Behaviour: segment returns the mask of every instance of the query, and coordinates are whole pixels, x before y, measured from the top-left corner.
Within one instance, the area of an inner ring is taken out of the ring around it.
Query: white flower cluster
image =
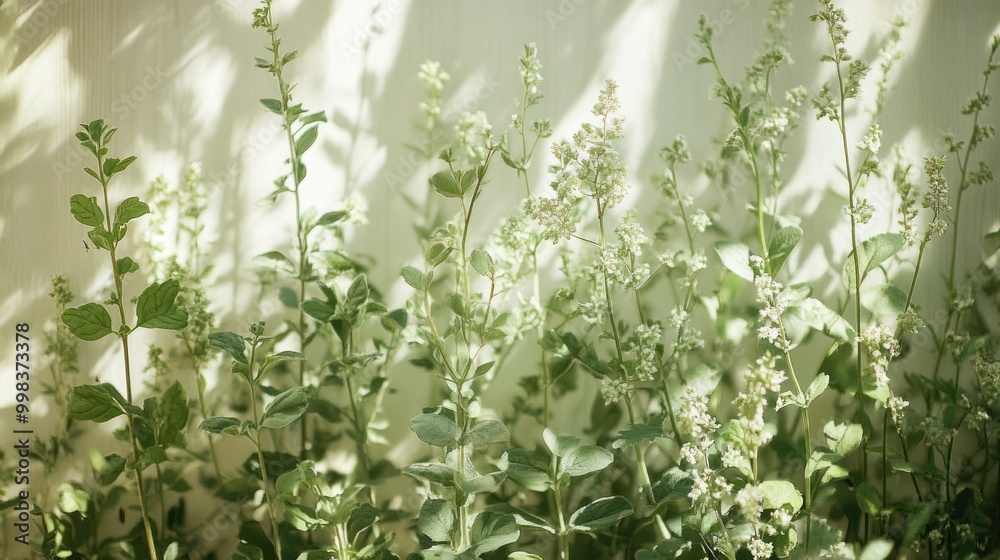
[[[765,432],[764,410],[767,406],[767,392],[777,392],[786,377],[784,373],[776,368],[775,359],[769,352],[757,359],[755,365],[745,372],[745,387],[737,395],[733,402],[738,414],[736,421],[744,427],[744,435],[741,448],[748,460],[754,455],[759,447],[765,444],[771,439],[772,435]]]
[[[690,217],[690,221],[692,229],[699,233],[703,233],[712,223],[711,219],[705,211],[701,209],[697,209]]]
[[[619,105],[616,95],[617,85],[609,79],[591,113],[600,118],[600,124],[584,123],[579,131],[573,135],[573,143],[563,142],[553,144],[552,151],[557,163],[548,169],[554,176],[551,186],[555,192],[555,198],[534,198],[530,206],[530,214],[543,228],[546,238],[554,242],[572,236],[581,219],[574,211],[576,201],[585,196],[594,199],[602,213],[622,202],[628,192],[629,186],[626,180],[626,170],[619,154],[613,145],[613,141],[623,138],[623,120],[617,116]]]
[[[899,396],[891,396],[888,400],[886,405],[890,412],[891,418],[898,432],[903,432],[904,414],[910,403]]]
[[[753,267],[758,271],[755,276],[756,302],[762,306],[759,312],[758,338],[769,342],[783,352],[789,352],[791,345],[784,335],[780,316],[785,312],[789,303],[788,298],[784,293],[784,286],[777,282],[766,272],[765,262],[761,257],[754,255],[750,257]]]
[[[450,79],[448,73],[442,70],[440,62],[435,61],[426,61],[419,67],[418,77],[425,87],[425,100],[419,104],[419,108],[427,116],[427,128],[433,128],[435,122],[441,111],[441,94],[444,87],[444,83]]]
[[[983,397],[986,402],[992,401],[1000,397],[1000,362],[991,361],[981,353],[976,355],[973,361],[973,366],[978,378],[979,384],[981,388]]]
[[[747,550],[749,551],[755,560],[762,560],[771,558],[773,551],[773,545],[764,541],[757,537],[753,537],[747,545]]]
[[[845,213],[849,216],[853,216],[853,221],[859,224],[866,224],[873,218],[875,211],[875,207],[865,198],[859,197],[855,199],[853,207],[848,207],[844,209]]]
[[[637,256],[641,255],[644,247],[648,241],[641,226],[638,222],[635,211],[630,208],[619,223],[615,230],[623,252],[633,254]]]
[[[636,326],[632,335],[628,340],[629,350],[635,354],[635,375],[637,380],[641,382],[648,382],[653,380],[660,369],[660,363],[656,350],[662,336],[661,326],[657,323]]]
[[[611,405],[618,402],[631,395],[635,388],[629,379],[619,379],[605,378],[602,383],[601,393],[606,405]]]
[[[686,388],[681,398],[682,404],[677,416],[677,423],[683,433],[696,443],[699,449],[710,449],[714,444],[714,435],[720,426],[709,410],[708,404],[709,400],[707,395],[699,394],[690,388]],[[688,461],[694,463],[697,461]]]
[[[366,200],[358,192],[351,192],[343,202],[343,210],[346,214],[342,224],[354,226],[361,226],[369,224],[367,214],[368,208]]]
[[[947,161],[946,157],[924,158],[924,168],[928,178],[928,187],[923,198],[923,207],[932,210],[933,218],[926,231],[926,236],[943,235],[947,229],[947,219],[952,209],[948,202],[948,186],[943,171]]]
[[[479,110],[473,113],[464,112],[455,126],[456,138],[457,143],[472,165],[479,165],[484,160],[486,152],[492,141],[492,127],[489,123],[485,113]]]
[[[870,127],[869,132],[861,141],[857,143],[855,147],[859,150],[870,152],[872,155],[878,154],[881,146],[881,140],[882,132],[878,124],[872,124]]]
[[[897,323],[902,332],[916,333],[925,325],[916,312],[916,311],[911,308],[899,315],[897,319]]]
[[[881,388],[889,385],[888,371],[891,360],[900,354],[900,345],[892,330],[880,323],[874,323],[864,330],[858,337],[858,343],[868,361],[866,373],[874,376],[877,387]]]
[[[524,46],[524,55],[520,59],[520,73],[522,81],[527,91],[531,94],[537,93],[537,86],[542,80],[540,73],[541,65],[537,58],[537,49],[535,43],[529,43]]]
[[[529,258],[535,238],[531,229],[531,225],[523,212],[517,212],[505,220],[489,242],[489,253],[494,261],[497,272],[495,289],[497,293],[502,293],[517,286],[523,275],[523,269],[531,264]]]
[[[917,213],[918,193],[919,189],[910,176],[910,170],[912,166],[904,157],[902,147],[897,145],[894,150],[896,162],[893,173],[893,181],[896,193],[900,199],[899,213],[900,217],[899,224],[902,229],[902,233],[907,245],[913,245],[918,240]]]

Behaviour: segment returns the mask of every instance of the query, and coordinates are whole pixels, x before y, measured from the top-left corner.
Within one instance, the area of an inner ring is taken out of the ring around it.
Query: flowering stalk
[[[871,208],[867,203],[859,204],[856,198],[859,180],[871,160],[866,152],[865,162],[858,171],[860,176],[855,177],[852,171],[845,111],[846,100],[859,97],[860,85],[868,70],[868,64],[853,58],[847,53],[845,45],[848,32],[845,26],[846,19],[843,10],[834,8],[832,0],[819,0],[824,9],[810,17],[811,20],[824,22],[833,47],[833,55],[823,55],[822,60],[832,62],[835,66],[837,78],[837,99],[832,99],[829,94],[829,85],[825,83],[813,105],[817,108],[817,119],[825,117],[836,123],[840,132],[848,191],[848,211],[851,227],[851,265],[853,269],[853,285],[849,287],[854,297],[854,315],[856,332],[862,332],[862,309],[860,288],[862,280],[857,226],[871,218]],[[860,449],[862,462],[860,480],[863,485],[867,481],[868,463],[867,442],[870,438],[870,430],[865,420],[866,402],[864,386],[864,354],[859,348],[857,352],[856,365],[857,371],[855,400],[858,408],[858,415],[863,431],[862,443]],[[864,513],[864,535],[867,542],[869,529],[868,514]],[[851,61],[846,77],[843,71],[843,63]],[[872,125],[873,132],[878,125]],[[877,166],[877,159],[872,163]]]
[[[972,115],[973,119],[972,127],[968,141],[964,143],[949,136],[945,138],[948,145],[948,152],[956,157],[960,172],[954,216],[950,220],[953,225],[952,246],[946,286],[950,296],[956,292],[955,284],[956,261],[963,194],[972,184],[980,185],[992,180],[992,173],[982,162],[978,171],[970,172],[969,163],[972,152],[985,140],[995,135],[995,130],[993,126],[979,124],[980,113],[991,105],[988,87],[991,74],[998,69],[993,61],[1000,45],[1000,36],[995,36],[991,45],[991,49],[986,68],[983,72],[984,78],[981,90],[962,110],[963,115]],[[934,380],[938,380],[948,338],[947,333],[952,327],[952,321],[955,317],[955,308],[949,304],[944,332],[939,338],[933,375]],[[958,384],[958,376],[956,371],[956,387]]]

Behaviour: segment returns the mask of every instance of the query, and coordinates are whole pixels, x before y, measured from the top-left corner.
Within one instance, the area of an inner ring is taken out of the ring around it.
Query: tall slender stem
[[[250,398],[255,431],[252,440],[255,446],[259,463],[267,508],[272,530],[272,537],[275,554],[279,560],[283,560],[279,528],[274,501],[269,484],[269,478],[267,472],[267,462],[264,455],[261,439],[260,422],[257,404],[257,380],[253,373],[258,340],[254,340],[251,345],[249,381],[251,393]]]
[[[130,443],[132,448],[134,465],[133,471],[137,489],[137,494],[148,548],[151,560],[159,560],[148,511],[142,474],[142,464],[138,441],[136,434],[134,416],[128,408],[126,412]],[[117,242],[110,243],[109,252],[114,281],[115,295],[115,303],[119,313],[119,317],[122,328],[119,333],[122,344],[125,376],[126,380],[126,397],[129,405],[133,405],[133,394],[128,340],[129,330],[124,307],[123,287],[122,278],[119,273],[116,254]],[[108,189],[110,178],[104,175],[103,156],[97,155],[99,180],[102,186],[105,217],[107,231],[113,231],[112,225]]]

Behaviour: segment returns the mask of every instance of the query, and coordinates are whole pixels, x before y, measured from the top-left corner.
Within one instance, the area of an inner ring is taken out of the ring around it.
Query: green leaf
[[[543,430],[543,440],[545,444],[552,453],[559,457],[563,457],[571,451],[580,446],[581,440],[577,437],[570,434],[556,434],[547,428]]]
[[[401,276],[408,285],[417,290],[423,290],[423,280],[424,274],[414,267],[410,266],[406,266],[401,271]]]
[[[187,425],[189,410],[187,395],[184,388],[176,381],[164,392],[160,408],[162,421],[159,431],[160,438],[159,443],[166,447],[174,445],[178,435]]]
[[[876,516],[880,515],[882,506],[881,501],[875,488],[870,483],[862,483],[855,488],[856,496],[858,505],[862,511],[872,516]]]
[[[237,547],[232,557],[232,560],[264,560],[265,558],[262,549],[257,546],[249,544],[244,542],[240,542]]]
[[[502,421],[494,419],[486,419],[475,424],[462,439],[462,444],[471,443],[477,447],[485,446],[490,444],[499,443],[508,444],[510,441],[510,433]]]
[[[282,105],[280,100],[268,98],[260,99],[260,103],[266,108],[272,112],[281,116],[282,112]]]
[[[147,204],[143,202],[137,197],[129,197],[117,205],[115,213],[114,224],[120,226],[125,224],[134,219],[149,213],[150,210]]]
[[[826,390],[829,385],[829,376],[822,373],[817,375],[806,390],[805,395],[805,403],[807,407]]]
[[[433,175],[429,180],[431,185],[436,192],[448,198],[462,198],[463,194],[461,186],[457,183],[452,171],[441,171]]]
[[[433,542],[449,542],[455,521],[455,514],[449,501],[439,499],[429,499],[424,502],[420,509],[418,520],[418,529]]]
[[[857,560],[884,560],[889,557],[893,549],[893,544],[891,541],[884,539],[878,539],[868,543],[862,550]]]
[[[409,423],[409,429],[414,432],[422,442],[439,447],[447,447],[457,443],[461,433],[461,428],[451,419],[445,416],[437,414],[421,414],[412,418]]]
[[[347,215],[346,211],[341,210],[339,211],[333,211],[325,213],[318,219],[315,225],[327,227],[335,224],[344,219]]]
[[[494,511],[484,511],[478,515],[472,525],[470,539],[473,544],[471,549],[476,556],[496,550],[503,546],[516,542],[520,534],[517,524],[512,516]]]
[[[113,171],[113,174],[117,174],[122,172],[128,168],[132,163],[136,161],[137,157],[135,156],[128,156],[117,163]]]
[[[546,520],[536,515],[505,503],[489,506],[489,510],[511,515],[519,526],[523,528],[539,529],[547,532],[554,535],[558,532]]]
[[[259,377],[263,377],[272,367],[279,363],[289,361],[302,361],[306,359],[305,355],[299,352],[293,351],[282,351],[275,354],[272,354],[265,357],[263,366],[260,371]]]
[[[863,241],[858,250],[858,267],[860,271],[860,280],[858,284],[863,283],[868,274],[882,263],[900,251],[905,245],[905,240],[902,235],[894,233],[881,233]],[[843,273],[844,283],[852,294],[855,288],[855,277],[854,254],[852,250],[845,262]]]
[[[787,226],[778,230],[771,239],[768,249],[768,255],[770,267],[770,273],[773,277],[780,271],[788,257],[800,240],[803,232],[799,227],[793,226]]]
[[[174,304],[180,288],[179,283],[175,278],[161,283],[154,283],[147,287],[139,296],[136,303],[137,322],[136,327],[141,327],[153,329],[180,330],[187,326],[187,315],[184,311],[175,309]]]
[[[842,420],[834,420],[827,423],[824,427],[824,434],[832,451],[841,455],[845,456],[860,446],[863,440],[863,430],[861,424],[855,424],[847,423]]]
[[[875,316],[880,318],[889,317],[894,318],[903,312],[906,305],[906,294],[901,289],[894,285],[889,283],[885,283],[872,286],[863,286],[861,293],[861,304]]]
[[[297,309],[299,306],[298,294],[290,288],[286,286],[282,286],[279,290],[278,297],[279,301],[286,307],[292,309]]]
[[[635,424],[622,430],[612,444],[613,449],[619,449],[654,441],[659,438],[665,437],[661,425],[643,424]]]
[[[415,463],[402,469],[402,473],[412,477],[421,478],[431,482],[447,486],[453,486],[455,481],[455,472],[453,468],[443,463]]]
[[[106,383],[77,386],[71,390],[68,400],[68,415],[75,420],[87,420],[102,423],[110,420],[124,413],[124,399],[113,385]]]
[[[798,490],[791,482],[783,480],[770,480],[759,483],[758,488],[764,496],[764,500],[763,505],[764,509],[779,509],[785,505],[791,506],[793,515],[801,509],[803,502],[802,494]]]
[[[508,560],[544,560],[539,556],[531,553],[520,551],[515,551],[508,555]]]
[[[148,447],[142,451],[141,463],[143,468],[164,463],[169,461],[169,459],[165,452],[164,447],[160,445],[153,445],[155,446]]]
[[[312,393],[310,387],[293,387],[277,396],[266,408],[260,422],[260,428],[281,429],[300,417],[307,409]]]
[[[506,477],[505,472],[495,472],[484,475],[476,476],[460,483],[459,488],[462,493],[469,495],[480,493],[494,493],[499,489],[500,485]]]
[[[62,512],[67,514],[74,513],[79,513],[82,517],[86,518],[89,512],[90,500],[90,496],[82,488],[70,483],[65,483],[60,485],[58,490],[57,505]]]
[[[792,307],[788,312],[797,317],[810,327],[839,342],[848,342],[854,338],[855,332],[852,326],[838,314],[829,308],[819,300],[814,298],[807,298],[799,304]]]
[[[279,251],[271,251],[256,256],[255,258],[272,261],[273,263],[281,268],[286,272],[290,273],[294,273],[296,268],[291,259]]]
[[[672,501],[687,498],[689,495],[694,485],[694,481],[690,473],[677,467],[673,467],[665,472],[659,481],[652,488],[655,500],[658,503],[664,501]]]
[[[622,496],[611,496],[597,499],[575,511],[569,519],[570,529],[578,531],[595,531],[608,528],[620,520],[630,516],[634,511],[630,502]]]
[[[378,520],[380,515],[379,510],[367,503],[362,503],[352,510],[347,523],[348,537],[353,540],[357,534],[371,526]]]
[[[208,340],[210,346],[225,352],[236,361],[242,364],[250,364],[245,353],[245,342],[244,338],[235,333],[224,331],[209,333]]]
[[[735,275],[753,283],[754,279],[754,274],[749,265],[750,250],[744,243],[729,241],[718,241],[713,245],[724,266]]]
[[[512,449],[502,454],[497,466],[507,474],[509,478],[527,489],[538,492],[543,492],[552,486],[552,478],[548,471],[549,465],[545,460],[533,451],[521,449]]]
[[[305,314],[321,322],[326,323],[336,315],[336,308],[325,300],[315,299],[311,299],[302,303],[302,309]]]
[[[105,229],[103,225],[99,225],[87,233],[88,236],[97,248],[109,250],[115,242],[114,236]]]
[[[495,275],[495,266],[492,257],[485,251],[481,249],[474,249],[471,255],[471,264],[474,270],[484,277],[491,278]]]
[[[139,266],[131,257],[125,257],[117,259],[116,266],[117,272],[119,276],[123,276],[127,274],[139,271]]]
[[[314,143],[318,136],[318,126],[314,126],[304,130],[295,141],[295,151],[297,155],[301,157]]]
[[[88,197],[82,194],[73,194],[70,199],[70,207],[71,213],[78,222],[86,226],[95,227],[102,225],[104,221],[104,214],[97,202],[96,197]]]
[[[369,300],[370,294],[370,289],[368,283],[366,274],[362,273],[355,277],[348,289],[347,294],[347,304],[354,307],[359,307]]]
[[[241,422],[238,418],[232,417],[216,417],[208,417],[199,424],[199,428],[214,434],[225,433],[229,435],[238,435]]]
[[[561,462],[561,468],[564,473],[572,477],[577,477],[587,475],[602,470],[612,464],[614,458],[612,453],[605,449],[596,446],[586,445],[575,448],[568,452]]]
[[[327,122],[327,118],[324,111],[318,111],[305,116],[300,120],[301,124],[304,125],[310,124],[316,122]]]
[[[89,455],[91,465],[94,478],[100,486],[107,486],[115,482],[124,470],[127,461],[120,455],[113,453],[103,457],[96,449],[91,449]]]
[[[62,313],[61,320],[69,329],[72,334],[85,341],[96,341],[113,332],[111,328],[111,318],[106,308],[96,303],[87,303],[80,307],[68,309]]]
[[[299,531],[311,531],[316,528],[327,524],[323,519],[318,516],[314,508],[300,504],[285,502],[284,515],[285,520]]]

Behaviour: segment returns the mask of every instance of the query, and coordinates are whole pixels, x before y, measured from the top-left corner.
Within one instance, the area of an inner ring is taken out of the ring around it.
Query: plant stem
[[[199,361],[195,357],[194,352],[189,340],[186,337],[182,339],[188,352],[188,355],[192,363],[192,367],[198,391],[198,400],[199,410],[203,419],[208,418],[207,406],[205,397],[204,378]],[[217,453],[214,444],[212,433],[206,432],[210,455],[215,473],[218,480],[222,481],[222,475]]]
[[[569,535],[565,520],[564,507],[562,501],[561,486],[558,480],[553,485],[554,499],[557,517],[559,525],[558,530],[558,542],[559,560],[570,560]],[[557,458],[554,454],[552,459],[553,471],[555,471]]]
[[[836,120],[841,136],[846,178],[848,183],[848,209],[851,227],[852,262],[854,271],[854,294],[855,328],[857,333],[862,332],[862,315],[860,295],[861,274],[855,205],[856,182],[852,174],[847,131],[845,110],[846,94],[841,65],[842,61],[841,52],[833,38],[832,29],[831,36],[834,49],[834,60],[837,76],[839,100],[839,116]],[[862,485],[867,481],[868,465],[867,442],[870,435],[865,409],[863,353],[858,347],[856,362],[857,371],[855,399],[858,407],[858,416],[862,429],[862,442],[860,449],[862,464],[860,476]],[[867,542],[869,529],[869,515],[864,513],[864,541]]]
[[[134,415],[130,410],[126,410],[127,421],[130,441],[132,447],[134,467],[133,471],[137,489],[137,494],[148,548],[151,560],[159,560],[148,512],[142,475],[142,464],[138,441],[135,430]],[[125,376],[126,380],[126,398],[129,405],[133,405],[133,397],[128,338],[130,330],[127,321],[124,307],[123,288],[122,278],[119,274],[116,255],[117,241],[110,244],[109,253],[114,280],[115,296],[115,303],[118,309],[121,327],[119,334],[122,344]],[[97,155],[99,180],[102,186],[106,226],[107,231],[113,231],[112,226],[108,190],[110,178],[104,175],[103,156]]]
[[[291,98],[291,89],[283,78],[283,59],[278,48],[280,41],[276,34],[277,28],[273,23],[269,7],[266,12],[265,26],[272,43],[272,72],[279,86],[282,123],[289,149],[289,161],[294,188],[291,190],[294,200],[297,258],[298,301],[304,301],[309,267],[308,259],[309,249],[307,232],[302,220],[300,187],[304,177],[301,173],[301,157],[296,148],[295,138],[292,126],[295,121],[289,110]],[[306,324],[305,313],[300,304],[298,311],[297,325],[299,340],[299,352],[304,354],[306,343]],[[307,417],[304,413],[300,419],[300,440],[299,459],[306,459],[308,436]],[[298,366],[299,386],[305,386],[305,360],[300,360]]]
[[[249,377],[251,393],[250,397],[255,430],[252,440],[256,448],[268,512],[272,529],[272,537],[275,554],[279,560],[283,560],[279,528],[275,508],[274,499],[271,494],[264,453],[261,441],[261,429],[259,425],[260,421],[257,404],[257,380],[253,374],[253,365],[255,361],[256,351],[259,341],[255,339],[251,344],[250,365],[250,372]]]

